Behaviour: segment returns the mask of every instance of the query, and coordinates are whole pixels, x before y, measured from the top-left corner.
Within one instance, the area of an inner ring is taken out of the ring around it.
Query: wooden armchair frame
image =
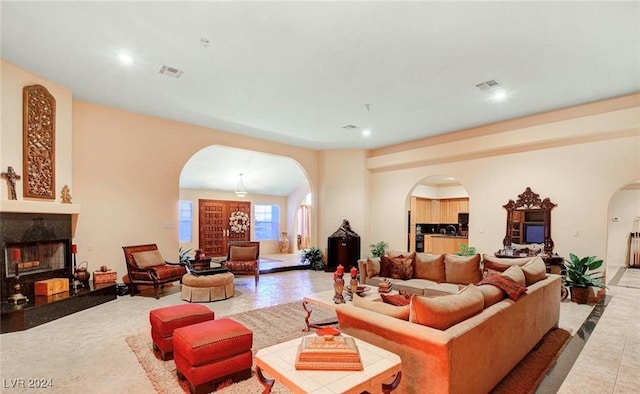
[[[187,271],[184,263],[174,263],[164,260],[164,265],[155,266],[146,268],[139,267],[136,262],[133,253],[158,250],[157,244],[147,244],[143,245],[122,246],[127,268],[128,285],[131,297],[137,292],[137,285],[149,285],[154,286],[155,298],[159,300],[159,288],[165,284],[179,280],[182,284],[182,277]]]

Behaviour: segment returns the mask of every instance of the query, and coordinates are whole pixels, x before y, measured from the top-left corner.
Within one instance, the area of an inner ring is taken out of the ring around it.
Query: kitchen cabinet
[[[437,236],[431,236],[431,246],[432,244],[431,253],[434,254],[453,254],[457,253],[460,249],[460,245],[468,245],[468,239],[465,237],[459,237]]]

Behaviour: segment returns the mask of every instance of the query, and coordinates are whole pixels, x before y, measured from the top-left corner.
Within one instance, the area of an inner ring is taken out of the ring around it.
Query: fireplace
[[[2,281],[2,300],[11,295],[16,271],[19,271],[22,293],[30,298],[34,293],[33,285],[35,281],[53,278],[70,278],[72,274],[71,253],[72,215],[64,214],[13,213],[2,213],[0,215],[1,248],[0,259],[0,277]],[[20,257],[17,265],[13,260],[16,255]]]

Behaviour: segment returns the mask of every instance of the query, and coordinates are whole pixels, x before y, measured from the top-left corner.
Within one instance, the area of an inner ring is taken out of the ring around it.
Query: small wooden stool
[[[251,377],[253,332],[241,324],[231,319],[225,318],[182,327],[175,330],[173,337],[174,357],[179,379],[187,379],[191,393],[207,393],[215,390],[218,383],[230,379],[236,382],[247,379]]]
[[[149,316],[151,327],[151,334],[154,350],[159,351],[161,359],[165,361],[172,359],[173,346],[172,337],[175,329],[186,326],[207,321],[214,319],[214,312],[206,306],[197,304],[182,304],[159,308],[150,311]]]

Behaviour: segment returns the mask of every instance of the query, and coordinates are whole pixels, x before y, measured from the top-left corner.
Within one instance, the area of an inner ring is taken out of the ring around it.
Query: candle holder
[[[344,280],[342,276],[338,276],[334,281],[334,288],[335,294],[333,299],[336,304],[346,303],[343,295],[344,287]]]
[[[28,302],[28,298],[21,293],[21,287],[19,273],[20,251],[19,249],[14,249],[13,256],[13,260],[15,269],[14,286],[13,284],[14,293],[9,297],[7,301],[11,304],[20,305]]]

